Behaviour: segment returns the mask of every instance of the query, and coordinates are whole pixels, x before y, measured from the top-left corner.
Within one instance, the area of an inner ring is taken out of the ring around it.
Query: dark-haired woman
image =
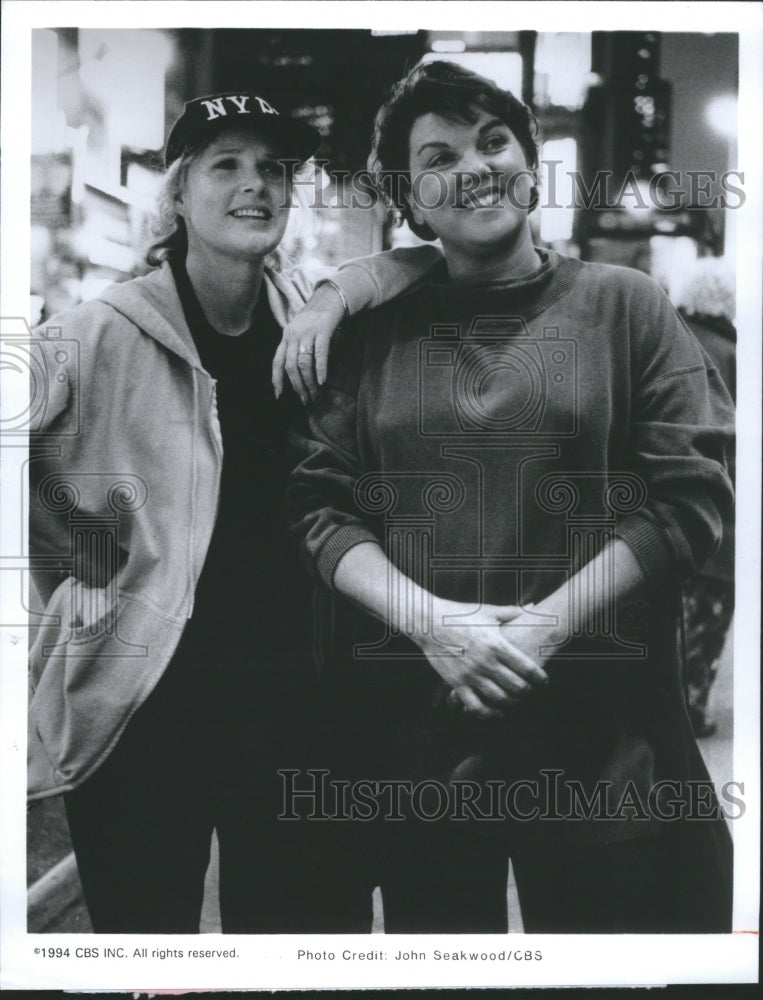
[[[33,799],[62,793],[92,926],[96,932],[197,933],[213,830],[220,843],[220,903],[223,931],[240,933],[338,930],[312,830],[278,822],[283,796],[278,769],[310,762],[313,717],[309,595],[283,523],[283,496],[287,472],[286,429],[298,404],[295,392],[274,397],[270,380],[273,354],[277,381],[283,364],[304,399],[315,385],[314,352],[344,313],[343,301],[357,308],[382,288],[393,295],[430,264],[418,254],[361,263],[318,292],[311,319],[297,318],[286,341],[281,334],[313,290],[305,274],[287,267],[277,253],[289,216],[293,180],[282,161],[305,163],[321,141],[315,129],[278,114],[264,98],[246,92],[205,96],[189,102],[168,136],[160,234],[150,256],[155,271],[104,291],[98,298],[54,319],[34,337],[51,381],[32,436],[30,544],[43,617],[31,651],[30,794]]]
[[[328,605],[324,667],[345,746],[335,765],[368,798],[367,778],[376,780],[378,822],[368,834],[356,824],[355,878],[359,886],[381,885],[387,931],[505,931],[506,854],[512,856],[526,932],[711,932],[731,929],[730,839],[691,732],[683,698],[674,640],[681,580],[694,573],[717,544],[731,489],[724,465],[733,412],[722,384],[664,295],[647,277],[627,269],[589,264],[533,247],[527,215],[536,202],[537,155],[531,113],[511,95],[458,66],[434,62],[409,73],[377,115],[371,162],[382,180],[394,176],[400,210],[420,237],[440,239],[446,260],[420,287],[357,321],[336,356],[328,391],[309,412],[309,428],[297,437],[302,457],[290,484],[290,518]],[[409,799],[390,814],[390,786]],[[362,800],[354,815],[369,815]]]

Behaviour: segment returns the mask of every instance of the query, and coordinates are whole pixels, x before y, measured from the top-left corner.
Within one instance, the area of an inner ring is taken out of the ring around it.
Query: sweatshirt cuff
[[[375,275],[371,269],[359,261],[352,261],[344,264],[331,276],[330,280],[341,289],[349,307],[350,315],[354,316],[365,309],[376,308],[382,303],[382,292]]]
[[[357,258],[344,262],[332,277],[341,287],[349,302],[352,316],[365,309],[376,308],[408,290],[428,275],[443,259],[442,251],[436,246],[425,244],[420,246],[402,247],[365,257]]]
[[[324,543],[317,556],[315,563],[317,571],[324,582],[328,585],[330,589],[334,590],[334,576],[339,563],[347,551],[359,544],[366,542],[372,542],[378,546],[379,540],[370,530],[359,524],[347,524],[336,529]]]
[[[615,534],[628,545],[639,563],[648,582],[656,582],[664,579],[666,574],[680,577],[679,556],[663,527],[651,520],[635,514],[623,519],[616,527]]]

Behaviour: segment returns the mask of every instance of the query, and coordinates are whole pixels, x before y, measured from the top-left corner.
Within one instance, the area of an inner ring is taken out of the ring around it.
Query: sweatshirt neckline
[[[447,280],[444,264],[433,277],[432,287],[439,300],[453,307],[479,305],[482,309],[491,301],[499,302],[504,310],[508,305],[526,318],[538,315],[565,294],[572,286],[582,265],[578,259],[561,255],[554,251],[535,247],[541,259],[541,267],[528,276],[470,283],[454,283]]]

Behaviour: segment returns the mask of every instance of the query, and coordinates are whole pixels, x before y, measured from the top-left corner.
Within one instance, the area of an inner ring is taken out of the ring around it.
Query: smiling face
[[[414,221],[429,227],[441,241],[452,276],[483,269],[505,271],[507,267],[516,274],[530,273],[537,266],[528,220],[534,178],[523,149],[508,125],[488,112],[480,110],[474,122],[447,118],[435,113],[427,113],[414,120],[409,139],[409,165],[412,181],[410,203]]]
[[[178,204],[178,212],[184,219],[188,235],[189,254],[199,254],[209,261],[217,256],[253,261],[260,260],[277,247],[283,236],[288,221],[291,196],[291,180],[279,161],[281,154],[270,141],[246,130],[228,130],[216,137],[187,167]]]

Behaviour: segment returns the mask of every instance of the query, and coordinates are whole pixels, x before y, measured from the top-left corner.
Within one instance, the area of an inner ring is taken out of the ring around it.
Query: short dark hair
[[[510,128],[524,151],[529,169],[536,170],[538,166],[537,123],[532,111],[509,91],[501,89],[493,81],[453,63],[445,61],[432,61],[417,66],[394,86],[390,95],[375,116],[373,139],[368,165],[392,206],[404,217],[413,231],[421,238],[431,240],[436,238],[430,227],[418,225],[413,219],[406,195],[410,194],[409,139],[411,130],[416,119],[430,112],[470,123],[476,121],[480,110],[496,116]]]

